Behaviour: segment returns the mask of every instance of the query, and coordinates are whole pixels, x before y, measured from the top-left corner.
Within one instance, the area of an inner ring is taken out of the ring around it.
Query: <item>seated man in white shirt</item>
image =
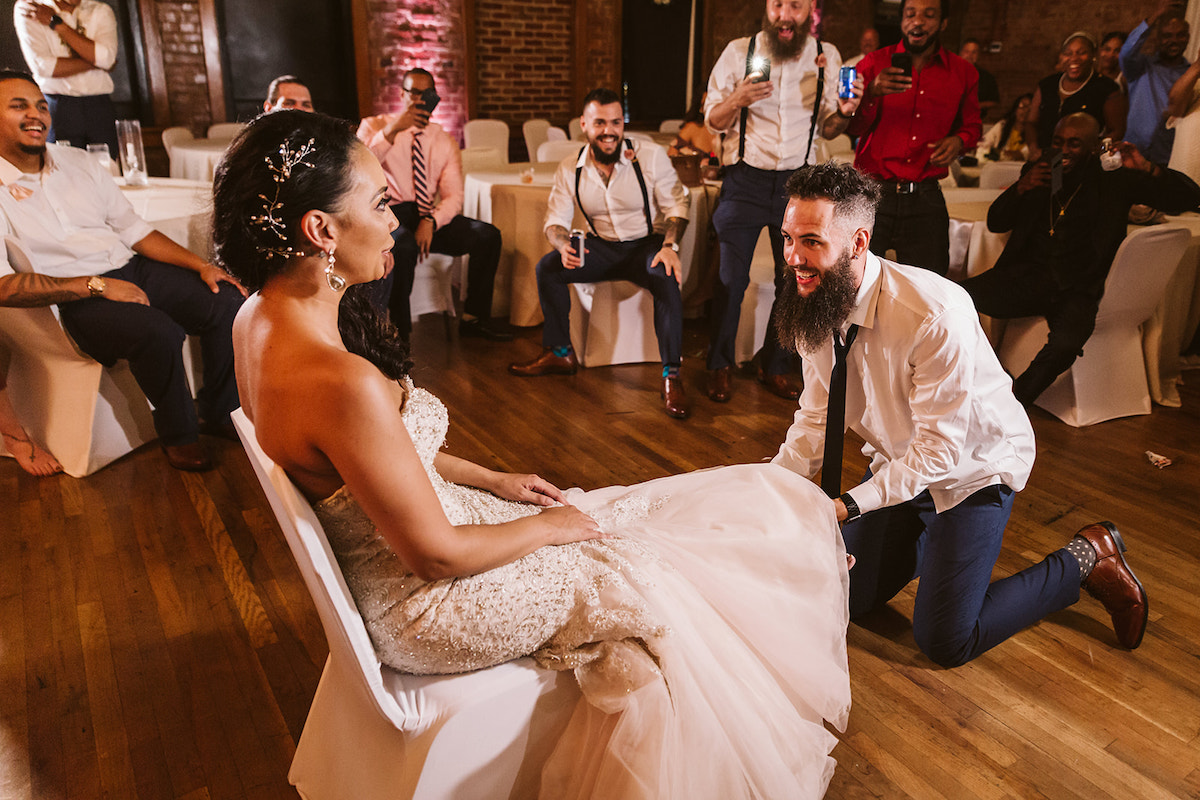
[[[528,377],[550,374],[574,374],[578,365],[569,337],[569,283],[628,280],[648,289],[653,294],[655,327],[663,366],[662,396],[667,414],[683,419],[691,413],[679,374],[682,346],[681,267],[678,244],[687,225],[690,200],[665,150],[649,141],[624,139],[624,113],[618,94],[608,89],[595,89],[586,96],[581,123],[588,143],[579,154],[560,163],[550,197],[544,231],[554,250],[540,260],[537,269],[539,298],[544,317],[543,352],[534,360],[508,366],[511,374]],[[589,226],[583,254],[573,248],[570,232],[577,204]]]
[[[1081,586],[1102,602],[1111,615],[1119,643],[1130,649],[1139,646],[1147,623],[1147,595],[1121,554],[1126,548],[1116,527],[1107,522],[1086,526],[1064,547],[1015,575],[990,582],[1016,491],[1025,487],[1036,452],[1032,428],[981,328],[971,299],[961,288],[929,271],[880,259],[868,251],[880,189],[877,183],[848,165],[829,164],[799,169],[787,182],[788,203],[782,226],[785,255],[792,274],[780,302],[779,336],[804,356],[804,388],[794,421],[774,461],[810,478],[822,469],[821,486],[832,499],[849,554],[858,559],[850,577],[850,613],[853,620],[885,605],[914,578],[920,576],[913,615],[914,636],[922,652],[946,668],[964,664],[1050,613],[1077,602]],[[871,465],[864,481],[841,494],[842,438],[847,426],[864,439]]]
[[[292,109],[310,112],[315,110],[309,88],[297,76],[288,74],[277,77],[269,84],[267,97],[263,104],[263,113],[286,109]]]
[[[173,242],[138,216],[106,170],[85,151],[45,143],[52,122],[47,102],[29,74],[0,69],[0,235],[15,235],[28,253],[36,273],[15,273],[0,278],[0,306],[28,307],[58,305],[63,326],[81,350],[105,365],[127,358],[134,377],[152,405],[155,427],[170,464],[177,469],[200,470],[212,467],[197,438],[202,429],[183,366],[182,345],[187,333],[200,336],[204,358],[204,386],[198,397],[204,432],[234,438],[229,413],[240,405],[233,372],[232,324],[245,293],[233,276]]]

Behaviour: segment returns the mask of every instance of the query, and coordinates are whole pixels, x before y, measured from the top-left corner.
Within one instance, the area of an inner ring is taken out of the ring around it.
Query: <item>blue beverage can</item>
[[[851,66],[842,66],[839,74],[838,95],[841,98],[847,99],[853,96],[853,85],[856,79],[857,75],[855,67]]]
[[[581,268],[584,264],[585,256],[585,231],[579,229],[575,229],[570,232],[570,243],[572,248],[579,259]]]

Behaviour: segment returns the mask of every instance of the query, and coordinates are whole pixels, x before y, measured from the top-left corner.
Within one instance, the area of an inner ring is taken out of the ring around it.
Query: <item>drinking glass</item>
[[[127,186],[148,186],[148,176],[141,132],[140,121],[136,120],[118,120],[116,123],[121,164]]]

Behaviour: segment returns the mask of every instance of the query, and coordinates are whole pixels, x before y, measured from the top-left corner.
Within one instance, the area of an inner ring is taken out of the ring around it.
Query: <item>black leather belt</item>
[[[908,182],[892,180],[885,180],[881,182],[883,190],[888,193],[903,194],[913,194],[921,192],[932,191],[940,189],[940,187],[937,179],[932,178],[917,182]]]

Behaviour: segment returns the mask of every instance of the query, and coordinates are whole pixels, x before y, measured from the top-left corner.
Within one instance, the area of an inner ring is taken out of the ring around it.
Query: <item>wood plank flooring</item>
[[[221,468],[201,475],[171,471],[153,443],[86,479],[32,479],[7,458],[0,463],[0,798],[180,798],[184,800],[296,797],[285,776],[327,653],[323,632],[285,544],[240,446],[212,439]],[[1102,518],[1117,521],[1130,545],[1130,559],[1151,596],[1151,626],[1139,651],[1119,649],[1102,608],[1087,597],[962,668],[943,671],[917,652],[910,628],[912,585],[879,618],[848,630],[854,703],[847,731],[841,736],[829,798],[1200,798],[1200,468],[1200,371],[1191,371],[1182,407],[1078,430],[1034,410],[1040,452],[1029,487],[1018,495],[995,576],[1013,573],[1065,543],[1077,528]],[[438,394],[451,409],[450,450],[494,467],[537,471],[559,485],[592,488],[773,455],[790,421],[792,405],[766,394],[750,377],[737,378],[733,402],[716,406],[702,397],[703,334],[688,327],[685,373],[696,411],[689,422],[671,421],[659,409],[657,368],[639,365],[583,370],[578,376],[522,380],[504,374],[507,362],[536,354],[539,334],[529,330],[511,344],[446,341],[439,318],[418,323],[415,380]],[[1175,458],[1174,466],[1155,470],[1143,455],[1147,449]],[[861,474],[864,461],[847,458],[845,483]]]

